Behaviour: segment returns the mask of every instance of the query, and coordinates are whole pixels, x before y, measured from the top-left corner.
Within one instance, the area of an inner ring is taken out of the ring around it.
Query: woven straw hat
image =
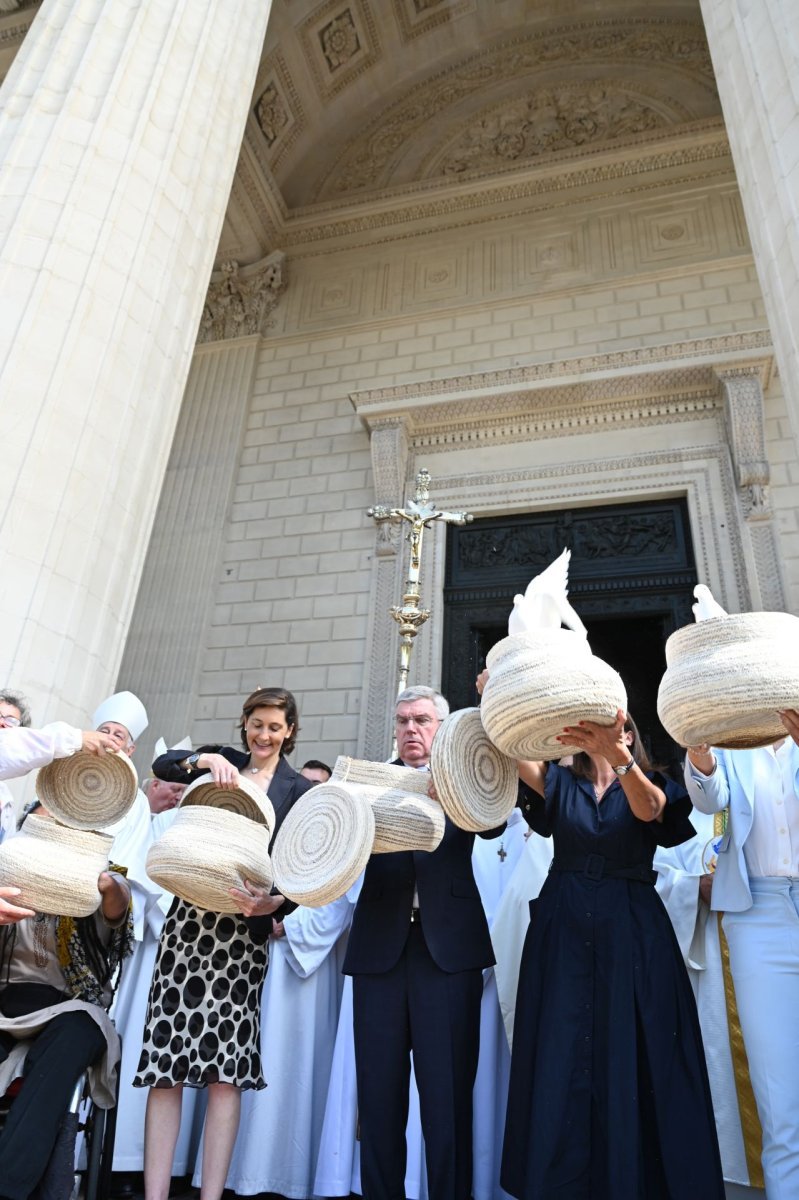
[[[99,830],[114,824],[127,814],[135,802],[138,784],[136,772],[129,758],[121,752],[92,753],[87,751],[80,751],[68,757],[57,759],[39,771],[36,783],[37,794],[44,807],[61,823],[72,828],[86,830]]]
[[[474,832],[492,829],[503,823],[514,809],[517,797],[518,775],[515,762],[498,750],[485,733],[478,708],[467,708],[451,714],[443,721],[436,733],[431,749],[430,768],[437,796],[446,814],[460,828]]]
[[[13,903],[42,913],[74,917],[85,917],[96,911],[101,900],[97,885],[99,875],[108,868],[108,857],[113,839],[111,835],[65,827],[45,814],[34,812],[29,815],[17,835],[4,841],[0,847],[0,886],[16,886],[22,890]]]
[[[738,749],[768,745],[787,735],[776,711],[799,707],[799,618],[782,612],[755,612],[714,617],[682,628],[670,636],[666,644],[667,670],[659,686],[658,715],[669,734],[684,747],[706,742],[719,748]]]
[[[562,744],[556,740],[566,726],[585,720],[604,725],[613,725],[618,709],[627,710],[627,696],[621,677],[608,664],[593,655],[584,636],[571,630],[560,628],[515,635],[498,642],[487,654],[489,677],[483,693],[480,711],[482,723],[489,738],[499,750],[513,759],[548,760],[578,752],[579,748]]]
[[[190,805],[179,808],[171,825],[149,849],[146,862],[147,873],[153,881],[190,904],[213,912],[232,913],[240,911],[229,890],[232,886],[243,890],[244,879],[270,890],[273,881],[269,856],[270,827],[237,813],[205,805]]]
[[[365,866],[372,851],[375,833],[375,819],[368,801],[346,786],[329,781],[309,790],[294,804],[281,825],[272,850],[275,879],[280,892],[297,903],[318,908],[342,896],[355,881]]]
[[[207,775],[203,775],[188,786],[181,797],[180,807],[205,806],[234,813],[262,825],[266,825],[271,835],[274,831],[276,820],[272,803],[262,789],[252,781],[240,774],[237,786],[219,786]]]

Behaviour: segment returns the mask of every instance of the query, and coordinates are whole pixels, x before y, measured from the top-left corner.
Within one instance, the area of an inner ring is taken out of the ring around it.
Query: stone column
[[[785,609],[785,592],[779,542],[769,495],[770,469],[766,454],[763,386],[759,367],[740,366],[717,368],[724,404],[724,421],[738,492],[738,500],[743,520],[743,554],[751,587],[753,608],[780,611]]]
[[[0,297],[0,394],[3,398],[3,469],[0,475],[0,611],[3,621],[0,679],[29,691],[39,722],[59,716],[79,721],[114,684],[189,366],[243,133],[270,6],[266,0],[45,0],[0,92]]]
[[[795,436],[799,437],[799,8],[795,0],[700,0],[710,49],[749,232]]]
[[[367,634],[367,649],[358,740],[358,753],[361,757],[378,760],[386,759],[392,748],[394,702],[396,697],[399,665],[399,641],[397,627],[388,610],[401,602],[404,566],[404,531],[399,524],[386,519],[376,526]],[[391,507],[401,506],[404,502],[409,454],[407,423],[403,417],[370,421],[370,442],[376,504]]]

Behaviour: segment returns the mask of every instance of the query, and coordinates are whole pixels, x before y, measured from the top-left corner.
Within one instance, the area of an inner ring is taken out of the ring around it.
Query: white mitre
[[[582,621],[568,601],[568,570],[571,552],[565,548],[561,555],[542,572],[530,581],[523,596],[518,593],[514,598],[514,606],[509,617],[508,632],[510,636],[548,629],[560,629],[562,624],[587,638],[587,631]]]
[[[163,737],[159,737],[155,743],[154,752],[154,760],[171,750],[184,750],[191,751],[193,747],[191,739],[188,735],[178,742],[169,747]]]
[[[101,725],[107,722],[114,722],[125,727],[128,731],[133,742],[137,741],[148,725],[148,719],[146,710],[139,698],[129,691],[121,691],[104,700],[95,711],[92,718],[92,726],[95,730]]]

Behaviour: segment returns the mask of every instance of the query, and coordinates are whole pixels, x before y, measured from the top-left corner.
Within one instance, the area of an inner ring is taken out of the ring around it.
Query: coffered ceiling
[[[254,257],[270,248],[263,240],[266,211],[271,239],[336,213],[371,210],[412,194],[464,194],[491,181],[508,180],[531,169],[662,142],[710,129],[717,135],[724,128],[698,0],[281,0],[274,1],[220,254]]]

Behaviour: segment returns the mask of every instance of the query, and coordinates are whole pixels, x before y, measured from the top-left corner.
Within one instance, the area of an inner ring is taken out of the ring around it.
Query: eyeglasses
[[[6,727],[13,728],[21,726],[21,718],[12,715],[0,713],[0,720]]]
[[[434,723],[439,724],[441,723],[439,719],[425,715],[419,716],[396,716],[396,726],[399,728],[404,728],[412,723],[418,727],[426,727]]]

